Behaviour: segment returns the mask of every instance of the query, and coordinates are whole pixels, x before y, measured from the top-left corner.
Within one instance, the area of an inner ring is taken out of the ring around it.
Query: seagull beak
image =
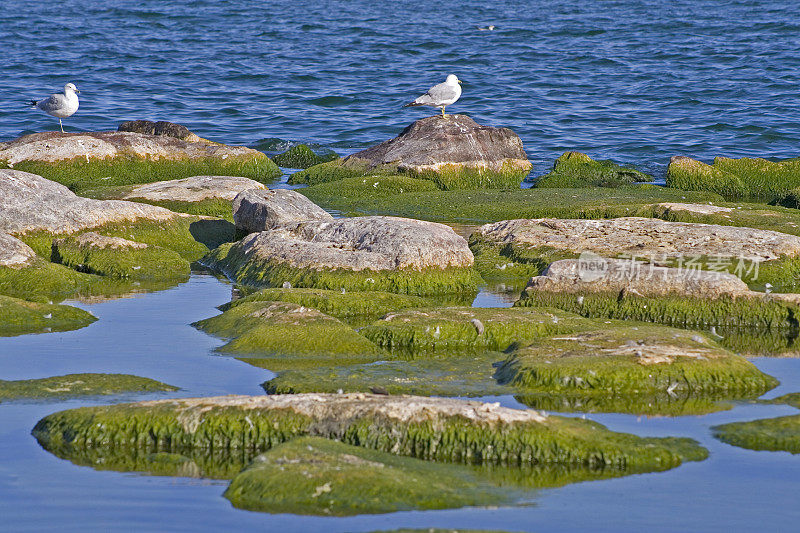
[[[462,84],[462,80],[458,80],[458,84]]]
[[[75,91],[78,95],[79,93],[80,95],[81,91],[76,89]]]

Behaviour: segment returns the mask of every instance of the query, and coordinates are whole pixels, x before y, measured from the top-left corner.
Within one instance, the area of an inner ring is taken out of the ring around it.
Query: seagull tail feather
[[[36,100],[30,100],[29,102],[29,106],[32,107],[36,107],[38,103],[38,101]]]
[[[403,107],[408,107],[421,106],[426,104],[418,103],[416,100],[414,101],[404,105]]]

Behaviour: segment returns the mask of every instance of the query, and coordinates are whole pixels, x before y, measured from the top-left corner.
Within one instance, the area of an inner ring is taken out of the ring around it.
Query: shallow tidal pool
[[[40,531],[58,524],[60,530],[138,530],[203,531],[238,528],[273,528],[283,531],[370,531],[379,529],[444,527],[517,531],[788,531],[796,528],[800,515],[796,492],[800,471],[799,458],[783,452],[754,452],[730,446],[714,439],[709,428],[714,425],[798,413],[790,406],[741,403],[728,410],[707,415],[670,418],[608,414],[586,415],[612,429],[647,436],[693,437],[710,450],[710,459],[661,472],[531,491],[527,505],[495,508],[476,508],[335,518],[267,514],[236,510],[222,495],[229,481],[154,476],[97,470],[61,460],[41,448],[29,432],[37,421],[47,414],[69,408],[141,399],[239,394],[263,394],[260,384],[274,374],[212,351],[223,342],[196,330],[189,323],[218,313],[215,307],[231,299],[231,285],[209,275],[195,272],[188,282],[169,290],[90,304],[69,301],[100,318],[87,328],[71,332],[0,338],[0,375],[4,379],[25,379],[80,372],[130,373],[159,380],[182,388],[179,392],[66,401],[0,403],[0,529],[11,531]],[[768,397],[800,391],[800,358],[757,358],[753,363],[782,382]],[[474,305],[500,307],[510,305],[509,295],[483,290]],[[510,396],[481,398],[512,407],[525,408]]]

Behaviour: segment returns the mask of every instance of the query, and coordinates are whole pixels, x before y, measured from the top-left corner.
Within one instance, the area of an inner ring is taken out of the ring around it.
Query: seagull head
[[[64,87],[65,94],[66,93],[70,91],[80,94],[80,92],[73,83],[67,83]]]
[[[451,74],[447,76],[446,81],[447,84],[451,85],[462,84],[461,80],[459,80],[457,76],[453,74]]]

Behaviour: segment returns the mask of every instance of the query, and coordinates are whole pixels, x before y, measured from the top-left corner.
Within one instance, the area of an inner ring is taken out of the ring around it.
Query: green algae
[[[311,149],[308,145],[301,144],[292,147],[285,152],[274,156],[271,160],[281,167],[300,169],[306,169],[310,167],[338,159],[338,157],[335,152],[329,151],[322,154],[318,154]]]
[[[100,275],[105,277],[121,279],[161,281],[165,280],[184,281],[190,276],[190,263],[176,252],[162,247],[149,245],[144,248],[136,247],[134,242],[132,246],[110,247],[101,247],[82,242],[74,236],[53,240],[51,260],[79,271]]]
[[[567,332],[586,327],[589,322],[575,315],[550,309],[538,309],[533,312],[520,312],[520,308],[503,309],[495,308],[447,307],[406,310],[390,314],[369,326],[360,329],[361,334],[379,346],[397,354],[414,356],[428,352],[446,351],[450,353],[492,350],[501,352],[514,343],[556,333]]]
[[[757,420],[746,422],[737,422],[711,427],[714,437],[730,445],[757,451],[783,451],[795,454],[800,453],[800,414],[781,417]]]
[[[358,178],[366,176],[377,176],[397,173],[396,167],[371,169],[367,162],[354,159],[345,160],[343,157],[332,161],[315,165],[295,173],[289,177],[288,183],[294,185],[300,184],[313,185],[333,182],[349,178]]]
[[[442,294],[463,294],[465,299],[474,298],[481,280],[479,275],[471,268],[445,268],[432,267],[420,270],[407,269],[387,270],[366,270],[355,271],[343,269],[318,270],[311,268],[297,268],[276,260],[257,258],[245,253],[233,243],[219,246],[200,261],[204,266],[222,273],[237,283],[258,288],[281,287],[287,282],[293,287],[325,289],[351,292],[375,291],[422,296],[430,296]]]
[[[196,400],[171,400],[167,401],[78,408],[48,415],[36,424],[32,433],[44,448],[61,457],[68,457],[85,447],[117,453],[135,450],[149,453],[162,452],[187,454],[187,450],[245,451],[254,455],[298,436],[320,436],[367,448],[420,459],[455,463],[521,465],[556,464],[629,469],[637,471],[669,469],[687,461],[704,460],[708,452],[691,439],[647,438],[607,430],[604,426],[588,420],[550,416],[541,421],[523,421],[496,423],[482,422],[459,415],[435,415],[431,418],[403,420],[360,413],[323,423],[286,407],[261,408],[249,405],[216,405]]]
[[[163,207],[172,211],[206,217],[214,217],[233,222],[233,216],[232,201],[219,198],[210,198],[195,202],[171,200],[165,200],[157,201],[138,198],[129,198],[128,201],[130,201]]]
[[[93,315],[81,309],[70,306],[31,302],[26,300],[0,295],[0,336],[13,336],[32,333],[75,330],[85,327],[97,320]],[[0,276],[2,276],[2,269],[0,269]],[[0,390],[0,399],[3,394]]]
[[[509,162],[505,162],[498,171],[479,167],[472,167],[459,164],[447,164],[438,166],[435,170],[407,171],[408,175],[414,178],[433,182],[439,189],[447,191],[452,190],[508,189],[519,189],[523,179],[530,173],[529,169],[522,170]]]
[[[608,160],[595,161],[587,155],[579,152],[565,152],[556,160],[552,171],[536,180],[535,186],[542,188],[571,188],[594,187],[616,187],[643,182],[651,182],[653,177],[632,168],[623,167]]]
[[[268,394],[292,394],[310,392],[360,392],[381,391],[391,394],[409,394],[426,396],[471,397],[510,395],[516,392],[514,388],[498,384],[493,378],[495,362],[503,360],[502,354],[488,353],[454,357],[450,355],[412,360],[377,361],[372,363],[345,366],[284,371],[261,385]]]
[[[337,319],[310,308],[287,302],[254,301],[240,304],[215,317],[195,322],[193,326],[207,333],[230,340],[216,351],[229,354],[257,356],[258,363],[272,369],[325,365],[335,363],[373,361],[383,353],[371,342]]]
[[[161,391],[175,391],[179,388],[150,379],[126,374],[108,374],[84,373],[25,380],[10,381],[0,380],[0,402],[12,400],[37,400],[92,396],[111,395],[127,393],[141,393]]]
[[[420,460],[362,448],[321,438],[307,437],[285,443],[259,456],[240,474],[234,478],[224,495],[237,508],[263,512],[342,516],[361,514],[454,508],[479,505],[496,505],[510,502],[513,491],[500,489],[480,478],[467,467],[432,463]]]
[[[687,158],[680,158],[671,162],[668,168],[666,179],[666,186],[683,190],[704,191],[712,192],[720,195],[727,199],[740,199],[748,197],[748,187],[740,177],[713,166]]]
[[[800,393],[789,393],[773,399],[767,400],[762,400],[758,403],[773,404],[783,404],[792,406],[800,409]]]
[[[634,326],[609,325],[599,330],[539,339],[526,346],[516,349],[498,369],[495,377],[499,383],[511,386],[520,392],[523,403],[552,409],[559,405],[575,410],[623,411],[643,414],[692,413],[720,410],[715,404],[719,401],[755,398],[778,385],[778,381],[760,371],[746,359],[723,349],[696,332],[643,324]]]
[[[349,215],[392,215],[441,222],[480,224],[519,218],[580,218],[597,219],[627,216],[652,216],[652,205],[663,202],[688,202],[699,203],[724,201],[722,197],[714,193],[681,191],[647,184],[614,188],[583,188],[579,190],[558,188],[459,190],[447,191],[425,190],[408,190],[399,185],[389,188],[390,178],[381,177],[366,179],[360,178],[312,186],[297,190],[322,207]],[[414,180],[414,185],[425,180]],[[373,186],[378,180],[380,185]]]
[[[173,159],[163,158],[153,159],[130,155],[123,155],[102,159],[87,159],[82,157],[56,162],[32,161],[21,161],[14,164],[14,169],[32,173],[62,184],[79,194],[86,190],[107,186],[121,186],[187,178],[192,176],[209,175],[242,176],[266,183],[281,175],[277,166],[265,155],[259,153],[245,156],[211,157]],[[8,168],[7,164],[0,163],[0,168]]]

